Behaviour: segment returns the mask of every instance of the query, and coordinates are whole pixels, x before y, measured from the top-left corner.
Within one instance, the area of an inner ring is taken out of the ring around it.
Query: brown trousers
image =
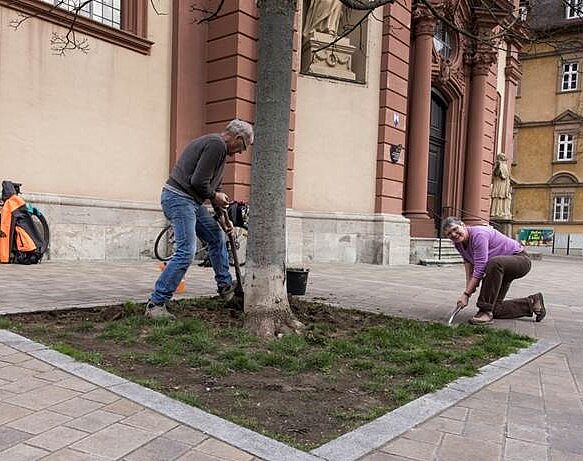
[[[477,303],[478,309],[485,312],[493,312],[493,318],[508,319],[534,315],[532,309],[534,302],[533,295],[523,298],[504,300],[505,297],[513,280],[524,277],[531,270],[531,262],[529,256],[524,252],[509,256],[500,256],[494,257],[488,261],[485,274],[482,280],[482,285]]]

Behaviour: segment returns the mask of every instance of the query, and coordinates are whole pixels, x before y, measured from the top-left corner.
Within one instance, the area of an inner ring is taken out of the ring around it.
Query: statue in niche
[[[511,193],[510,172],[506,157],[504,153],[499,153],[496,158],[496,163],[493,172],[493,180],[491,196],[492,197],[491,212],[491,216],[496,218],[509,219],[511,218]]]
[[[344,7],[340,0],[310,0],[303,29],[303,36],[306,38],[315,32],[319,32],[334,36],[338,35],[339,24],[344,11]]]

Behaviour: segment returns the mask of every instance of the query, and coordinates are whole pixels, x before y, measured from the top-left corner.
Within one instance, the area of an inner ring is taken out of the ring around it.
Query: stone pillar
[[[473,64],[470,91],[470,102],[468,110],[469,116],[467,135],[467,150],[465,164],[463,207],[463,220],[470,224],[477,224],[482,223],[481,214],[482,170],[483,156],[486,95],[486,84],[491,64],[495,61],[497,55],[492,51],[477,52],[470,60]]]
[[[410,101],[410,108],[408,128],[410,134],[408,143],[407,156],[406,200],[404,215],[411,220],[411,235],[417,237],[434,235],[434,225],[433,220],[429,218],[427,211],[427,189],[431,96],[431,69],[434,27],[436,20],[426,7],[417,4],[413,12],[414,42],[413,67],[410,74],[413,80],[409,93]]]
[[[508,49],[506,58],[505,77],[505,99],[503,112],[504,116],[503,123],[501,152],[504,152],[508,160],[508,164],[511,165],[513,160],[514,148],[513,144],[514,126],[515,102],[517,91],[517,87],[522,75],[519,65],[518,54],[518,49],[515,43],[509,42],[507,44]]]

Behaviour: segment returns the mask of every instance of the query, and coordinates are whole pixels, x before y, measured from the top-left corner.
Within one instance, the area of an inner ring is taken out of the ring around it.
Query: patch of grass
[[[0,329],[12,329],[15,327],[14,326],[13,322],[9,319],[3,316],[0,316]]]
[[[96,352],[88,352],[77,349],[76,347],[67,343],[59,342],[52,345],[52,348],[75,359],[76,360],[94,365],[99,366],[103,364],[103,358],[101,354]]]
[[[74,331],[81,333],[85,333],[94,331],[96,327],[95,323],[90,321],[84,321],[80,322],[80,324],[76,326]]]
[[[189,405],[196,407],[202,407],[202,403],[199,397],[192,392],[180,391],[172,391],[169,395],[173,398]]]
[[[156,391],[161,391],[165,388],[164,387],[160,381],[155,378],[135,378],[132,380],[138,384]]]

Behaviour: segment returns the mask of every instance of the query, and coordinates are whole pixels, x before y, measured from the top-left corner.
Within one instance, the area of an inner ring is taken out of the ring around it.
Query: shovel
[[[454,319],[457,315],[463,308],[463,306],[456,306],[456,308],[452,311],[448,321],[448,325],[451,326]]]
[[[233,264],[235,268],[236,280],[236,284],[235,288],[234,295],[237,299],[237,303],[241,310],[244,303],[244,294],[242,284],[242,280],[241,273],[233,232],[227,232],[226,228],[221,220],[217,220],[223,230],[227,235],[231,250],[233,259]],[[229,220],[228,214],[225,209],[220,208],[220,214],[221,212],[225,221]],[[232,229],[232,222],[231,227]]]

